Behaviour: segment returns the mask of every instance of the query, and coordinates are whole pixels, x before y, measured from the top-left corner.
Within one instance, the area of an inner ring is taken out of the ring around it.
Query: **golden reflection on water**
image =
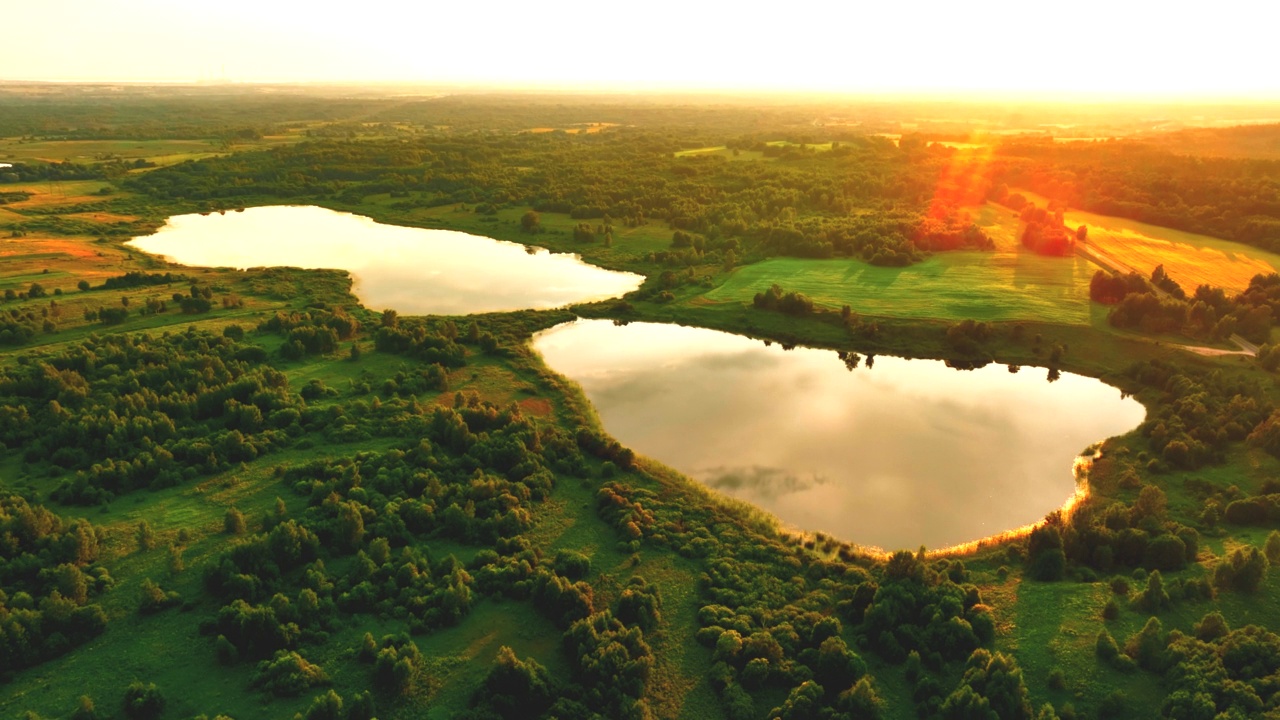
[[[641,322],[618,327],[607,321],[577,321],[539,334],[533,343],[550,367],[582,385],[608,432],[633,450],[673,467],[710,488],[769,511],[786,526],[873,548],[962,548],[978,539],[1023,531],[1053,511],[1079,503],[1088,487],[1076,484],[1070,470],[1080,449],[1134,428],[1146,414],[1141,405],[1098,380],[1065,373],[1053,384],[1029,368],[1013,375],[1001,364],[969,371],[953,370],[941,362],[881,356],[850,371],[835,352],[798,348],[788,351],[743,337],[702,329]]]
[[[129,245],[189,266],[240,268],[278,266],[345,269],[354,275],[354,292],[365,306],[375,310],[391,308],[403,314],[457,314],[551,308],[620,296],[638,287],[643,278],[638,275],[611,271],[584,263],[576,255],[560,254],[460,232],[385,225],[364,217],[317,207],[271,206],[218,214],[173,216],[156,234],[131,240]]]

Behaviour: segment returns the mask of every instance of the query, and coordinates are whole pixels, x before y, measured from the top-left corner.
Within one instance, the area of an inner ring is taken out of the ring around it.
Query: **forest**
[[[879,317],[820,302],[783,277],[734,304],[703,297],[740,267],[774,257],[903,271],[950,257],[998,258],[1023,251],[1040,263],[1074,263],[1090,232],[1064,225],[1062,210],[1079,209],[1280,249],[1280,165],[1251,155],[1188,156],[1148,138],[1062,145],[1014,134],[980,162],[924,133],[881,137],[914,109],[866,108],[864,127],[816,123],[857,109],[777,104],[758,108],[579,98],[452,97],[404,101],[375,96],[239,96],[137,90],[111,111],[103,98],[31,97],[0,105],[0,136],[55,142],[115,139],[229,139],[224,153],[170,164],[20,160],[0,170],[0,192],[17,187],[0,226],[12,247],[37,248],[1,264],[0,343],[0,713],[27,718],[716,718],[747,720],[1175,718],[1181,720],[1269,717],[1280,704],[1280,606],[1274,603],[1280,558],[1280,343],[1272,339],[1280,275],[1258,274],[1243,292],[1184,286],[1164,272],[1089,271],[1078,289],[1098,321],[1076,326],[1048,322]],[[759,509],[729,500],[611,438],[580,388],[551,371],[530,347],[533,334],[577,316],[690,324],[733,331],[771,342],[835,349],[851,372],[877,355],[936,358],[967,370],[990,364],[1098,377],[1142,402],[1147,416],[1130,434],[1101,441],[1080,501],[1030,528],[949,551],[862,547],[856,539],[793,531]],[[342,271],[181,267],[121,244],[176,214],[304,202],[424,226],[442,209],[506,239],[576,253],[647,278],[628,296],[564,309],[420,318],[362,307]],[[1188,342],[1222,350],[1235,333],[1261,346],[1257,356],[1192,354]],[[89,182],[84,193],[56,200],[57,183]],[[1017,233],[979,221],[993,207]],[[277,147],[234,145],[288,134]],[[596,133],[562,130],[610,122]]]

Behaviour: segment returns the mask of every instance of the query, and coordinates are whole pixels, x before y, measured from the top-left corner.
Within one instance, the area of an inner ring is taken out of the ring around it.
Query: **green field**
[[[31,140],[19,138],[0,138],[0,162],[72,162],[80,164],[90,164],[115,160],[132,161],[142,159],[160,166],[170,165],[189,160],[197,160],[226,154],[230,152],[260,149],[297,142],[302,139],[301,135],[267,136],[258,140],[240,140],[231,142],[215,139],[118,140]]]
[[[689,157],[717,156],[733,160],[770,160],[773,158],[766,158],[762,152],[749,150],[741,150],[735,151],[725,146],[710,146],[708,147],[677,151],[674,156],[678,158]]]
[[[952,320],[1012,321],[1018,320],[1080,325],[1093,324],[1087,285],[1096,267],[1081,258],[1046,257],[1024,250],[1018,242],[1022,224],[1011,210],[991,204],[967,209],[973,219],[993,240],[997,248],[988,252],[944,252],[909,267],[877,267],[856,259],[814,259],[774,258],[736,269],[723,284],[707,293],[705,299],[717,302],[748,302],[775,282],[786,290],[804,293],[820,305],[837,308],[847,304],[858,313],[883,317]]]
[[[776,282],[786,290],[802,292],[821,305],[837,308],[846,304],[861,314],[902,318],[971,319],[989,321],[1027,320],[1078,325],[1091,324],[1087,282],[1095,268],[1083,259],[1042,257],[1029,252],[999,251],[992,253],[968,252],[940,253],[922,263],[903,268],[874,267],[860,260],[844,259],[825,260],[774,258],[737,269],[722,285],[706,293],[705,299],[722,302],[750,302],[755,295]]]

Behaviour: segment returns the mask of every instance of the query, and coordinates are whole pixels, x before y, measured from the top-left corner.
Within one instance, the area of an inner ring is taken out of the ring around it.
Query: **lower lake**
[[[548,329],[535,337],[534,346],[551,368],[580,384],[609,433],[629,448],[674,468],[713,489],[766,510],[791,527],[883,549],[944,548],[1020,528],[1063,506],[1076,493],[1075,458],[1091,444],[1133,430],[1146,417],[1143,405],[1096,379],[1065,373],[1050,383],[1044,368],[1024,368],[1015,373],[1002,364],[961,372],[940,361],[888,357],[862,358],[853,369],[835,351],[782,347],[723,332],[664,324],[581,320]]]
[[[380,224],[366,217],[310,206],[269,206],[222,213],[180,215],[169,218],[166,225],[153,235],[132,239],[128,245],[188,266],[242,268],[276,266],[343,269],[354,275],[354,292],[365,306],[377,310],[392,308],[403,314],[459,314],[549,308],[616,297],[638,288],[644,277],[635,274],[610,271],[583,262],[579,257],[450,230],[423,229]]]

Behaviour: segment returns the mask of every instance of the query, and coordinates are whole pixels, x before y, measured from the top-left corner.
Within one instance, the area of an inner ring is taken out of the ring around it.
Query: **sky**
[[[1280,22],[1280,5],[1264,0],[1181,3],[1123,0],[1034,3],[1004,1],[854,0],[751,2],[572,0],[450,0],[329,2],[275,0],[0,0],[0,80],[175,82],[381,82],[604,90],[707,89],[814,92],[925,93],[1218,97],[1280,99],[1271,32]]]

